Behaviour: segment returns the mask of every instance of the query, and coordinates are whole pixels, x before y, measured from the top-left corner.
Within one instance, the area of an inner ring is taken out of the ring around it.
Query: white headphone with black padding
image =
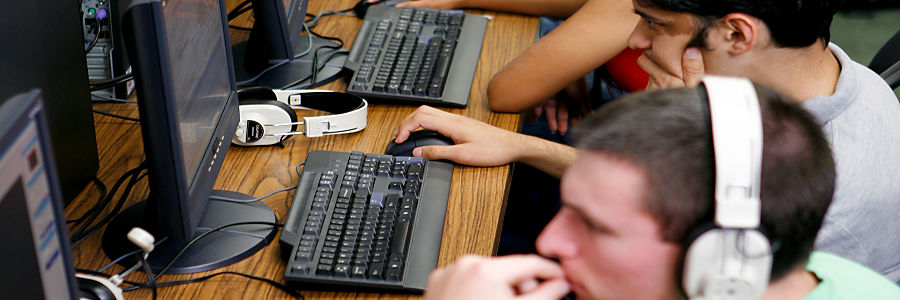
[[[715,211],[714,226],[687,242],[683,272],[682,285],[689,299],[709,299],[748,300],[761,298],[768,286],[772,263],[771,244],[766,236],[759,230],[761,210],[760,198],[762,151],[762,125],[759,101],[753,84],[748,79],[716,76],[705,76],[702,83],[708,95],[715,161]]]

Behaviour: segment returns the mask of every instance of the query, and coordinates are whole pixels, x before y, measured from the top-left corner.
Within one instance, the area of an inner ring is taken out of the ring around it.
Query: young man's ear
[[[759,42],[760,35],[763,25],[759,19],[743,13],[731,13],[717,20],[717,26],[709,33],[708,42],[715,45],[711,48],[727,50],[729,54],[735,55],[742,54],[752,49],[755,44]]]

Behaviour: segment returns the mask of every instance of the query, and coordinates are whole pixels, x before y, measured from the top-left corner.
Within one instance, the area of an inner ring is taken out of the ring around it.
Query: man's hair
[[[827,43],[830,39],[830,27],[833,17],[844,0],[797,0],[793,1],[779,0],[636,0],[640,6],[657,8],[668,11],[692,14],[698,18],[698,27],[695,33],[695,38],[705,38],[706,27],[712,24],[713,20],[721,18],[728,14],[738,12],[747,14],[760,19],[766,24],[777,46],[798,48],[812,45],[819,39],[823,39]],[[706,45],[701,41],[696,46],[702,46]]]
[[[659,224],[663,240],[674,243],[683,244],[692,230],[713,220],[714,204],[715,168],[709,108],[703,87],[655,91],[632,95],[608,105],[583,121],[574,129],[579,150],[595,151],[632,163],[643,171],[645,177],[644,206]],[[772,243],[774,252],[772,274],[773,280],[779,278],[795,267],[806,263],[832,197],[835,183],[835,169],[829,145],[814,118],[794,102],[769,89],[757,86],[763,125],[763,157],[761,175],[761,225]]]

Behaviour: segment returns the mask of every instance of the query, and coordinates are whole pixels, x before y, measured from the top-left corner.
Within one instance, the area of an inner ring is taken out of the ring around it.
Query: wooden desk
[[[308,152],[316,149],[344,151],[382,152],[392,136],[396,125],[417,107],[372,104],[369,108],[367,129],[358,133],[309,139],[299,136],[288,139],[284,147],[231,147],[214,188],[260,196],[277,189],[296,185],[298,178],[293,166],[304,161]],[[496,250],[510,173],[510,167],[479,168],[458,166],[454,171],[440,254],[439,265],[445,265],[465,254],[492,255]],[[469,13],[493,15],[493,20],[489,22],[467,109],[446,109],[451,112],[471,117],[511,131],[520,127],[520,115],[491,113],[486,102],[486,88],[491,76],[532,43],[537,25],[536,18],[470,9]],[[100,158],[99,177],[110,187],[120,175],[139,164],[144,158],[139,126],[135,123],[95,114],[95,120]],[[225,275],[199,283],[159,288],[160,299],[238,299],[285,298],[287,294],[267,284],[237,276]],[[285,262],[280,258],[277,240],[249,258],[224,268],[195,274],[162,276],[161,280],[166,281],[194,278],[226,270],[250,274],[283,282]],[[73,251],[77,268],[97,270],[111,261],[99,249],[102,232],[97,232]],[[323,19],[315,29],[316,33],[342,38],[349,48],[361,23],[361,19],[341,16],[331,16]],[[321,291],[302,291],[306,298],[381,298],[396,299],[415,298],[419,296]],[[88,187],[65,210],[70,219],[80,215],[95,202],[99,194],[95,187]],[[294,192],[284,192],[262,200],[273,209],[282,223],[289,208]],[[356,0],[313,0],[307,11],[316,14],[326,8],[337,9],[351,7]],[[135,104],[97,104],[94,108],[137,118],[138,112]],[[127,201],[129,206],[149,195],[145,178],[132,192]],[[151,298],[150,289],[125,293],[127,298]],[[346,81],[337,81],[322,87],[333,90],[346,90]],[[246,39],[247,32],[232,30],[232,39],[234,43]],[[146,275],[136,271],[127,278],[134,281],[146,281]],[[249,20],[237,19],[231,24],[245,26]],[[116,265],[107,272],[119,272],[123,269]],[[230,8],[240,1],[228,0]]]

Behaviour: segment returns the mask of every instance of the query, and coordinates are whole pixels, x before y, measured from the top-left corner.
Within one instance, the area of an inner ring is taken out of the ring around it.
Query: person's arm
[[[500,300],[509,299],[559,299],[567,294],[570,290],[562,269],[553,261],[534,255],[520,255],[493,257],[492,258],[469,255],[460,258],[451,265],[434,271],[430,274],[424,296],[425,300],[462,299],[496,299]]]
[[[489,105],[494,111],[509,112],[521,112],[540,104],[579,78],[599,67],[626,48],[628,37],[639,20],[638,15],[634,14],[631,0],[588,0],[582,7],[558,27],[542,38],[507,65],[491,79],[487,91]]]
[[[398,7],[410,6],[411,7],[423,7],[441,9],[473,8],[523,14],[539,16],[546,16],[558,18],[564,18],[570,16],[582,6],[587,0],[419,0],[417,1],[409,1],[398,4]]]
[[[409,133],[419,128],[431,129],[453,140],[456,145],[448,146],[425,146],[414,149],[412,155],[431,160],[445,159],[472,166],[495,166],[504,165],[514,161],[521,161],[555,177],[559,178],[574,159],[576,150],[572,147],[538,138],[509,131],[469,118],[426,106],[422,106],[402,121],[395,133],[395,143],[402,143],[409,137]]]

